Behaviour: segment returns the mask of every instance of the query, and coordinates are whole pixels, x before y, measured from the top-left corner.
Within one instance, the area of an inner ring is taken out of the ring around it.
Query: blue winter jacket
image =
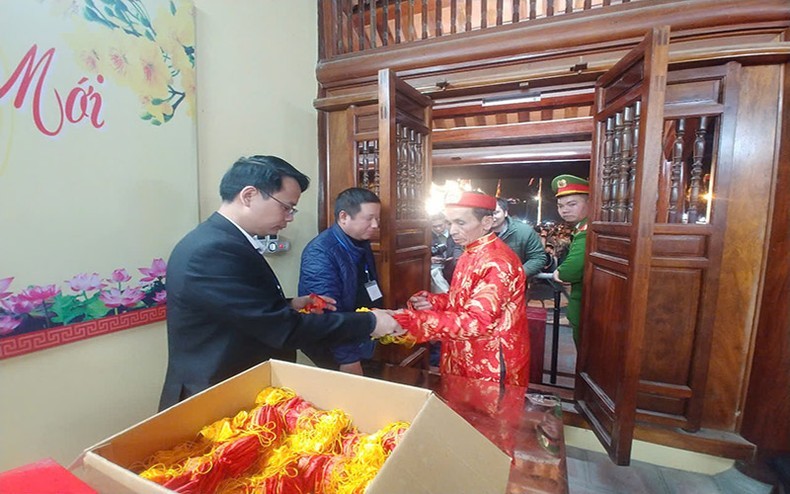
[[[298,292],[300,296],[312,293],[333,297],[337,302],[336,307],[339,312],[352,312],[358,309],[355,305],[357,293],[358,271],[362,259],[365,259],[370,281],[377,279],[374,257],[369,242],[363,242],[361,246],[356,245],[343,231],[338,225],[334,224],[310,241],[302,253]],[[366,342],[358,345],[338,345],[331,348],[335,360],[339,365],[370,358],[374,348],[374,342]]]

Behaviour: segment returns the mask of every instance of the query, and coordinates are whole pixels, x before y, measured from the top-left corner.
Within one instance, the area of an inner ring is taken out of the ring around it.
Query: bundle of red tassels
[[[268,387],[256,397],[256,407],[249,411],[239,412],[236,416],[219,420],[203,428],[196,439],[156,453],[139,466],[140,476],[183,494],[361,494],[392,452],[408,428],[408,423],[396,422],[370,435],[359,433],[342,410],[319,410],[287,388]]]

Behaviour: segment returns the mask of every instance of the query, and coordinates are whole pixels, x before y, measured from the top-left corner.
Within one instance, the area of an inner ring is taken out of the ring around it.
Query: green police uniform
[[[568,253],[561,265],[557,269],[559,278],[563,281],[571,284],[571,291],[566,311],[567,317],[573,331],[574,342],[578,345],[581,313],[581,307],[586,237],[588,220],[585,218],[576,224]],[[576,194],[589,194],[589,184],[587,180],[571,175],[561,175],[552,180],[552,188],[557,198]]]
[[[558,267],[559,277],[563,282],[571,283],[571,291],[566,311],[568,320],[572,328],[574,341],[578,344],[581,312],[582,286],[583,279],[586,238],[587,218],[577,225],[567,255],[560,266]]]

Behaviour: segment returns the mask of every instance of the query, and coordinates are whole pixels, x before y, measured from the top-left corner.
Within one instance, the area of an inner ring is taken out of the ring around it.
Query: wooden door
[[[629,463],[636,411],[636,398],[642,355],[642,343],[647,310],[652,241],[655,221],[659,168],[662,157],[663,108],[667,74],[669,27],[652,29],[641,43],[597,81],[594,114],[593,156],[591,162],[591,208],[587,239],[587,256],[584,275],[581,337],[575,394],[577,405],[614,461],[622,466]],[[608,129],[611,137],[613,128],[619,129],[610,140],[606,138]]]
[[[430,173],[431,143],[431,100],[399,78],[390,69],[382,69],[378,75],[378,110],[379,168],[380,196],[382,203],[380,259],[380,278],[386,306],[398,308],[405,306],[409,296],[419,290],[428,289],[430,272],[430,231],[425,206],[431,180]]]

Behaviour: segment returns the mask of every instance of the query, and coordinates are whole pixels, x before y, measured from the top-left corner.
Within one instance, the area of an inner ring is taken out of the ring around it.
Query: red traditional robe
[[[433,310],[404,310],[393,317],[419,342],[430,340],[441,340],[442,346],[440,369],[442,373],[499,382],[504,360],[506,384],[527,386],[529,375],[529,344],[525,300],[525,275],[520,261],[516,254],[494,234],[490,233],[470,243],[459,259],[447,294],[432,294],[422,291],[418,295],[426,296],[433,306]]]

